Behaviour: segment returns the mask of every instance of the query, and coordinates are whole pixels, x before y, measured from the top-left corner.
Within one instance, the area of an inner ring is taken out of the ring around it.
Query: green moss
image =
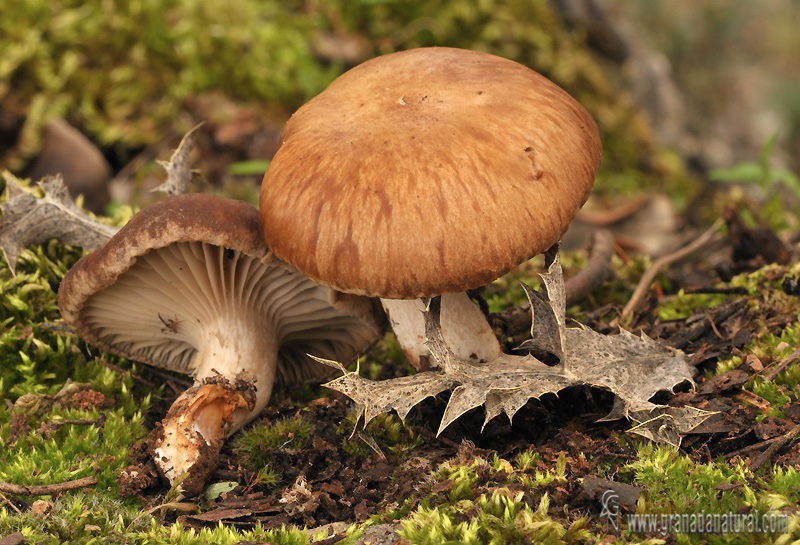
[[[686,294],[681,288],[676,296],[668,301],[661,304],[658,310],[658,318],[663,321],[678,320],[687,318],[705,309],[709,309],[720,305],[725,301],[726,296],[722,294]]]
[[[122,409],[104,411],[106,419],[102,429],[95,425],[65,425],[49,437],[35,432],[26,433],[12,445],[0,444],[0,459],[5,460],[0,466],[0,481],[26,485],[35,485],[59,482],[95,475],[99,478],[98,488],[116,487],[116,475],[124,466],[128,445],[144,437],[147,431],[142,424],[142,416],[139,412],[127,418]],[[98,411],[55,410],[46,414],[38,420],[42,423],[63,421],[69,419],[84,419],[98,420]],[[0,429],[3,436],[9,436],[5,423]]]
[[[638,447],[636,460],[626,465],[624,473],[634,475],[634,483],[644,490],[637,506],[637,513],[677,514],[742,512],[744,508],[763,514],[781,514],[786,507],[795,508],[800,498],[800,472],[795,468],[772,469],[755,474],[748,469],[746,459],[733,462],[720,459],[704,464],[700,464],[670,447],[663,447],[648,443]],[[728,543],[732,541],[744,543],[760,542],[760,535],[732,535],[716,536],[716,541]],[[794,522],[790,524],[790,534],[782,537],[796,539],[800,536],[799,516],[794,512],[788,515]],[[699,542],[705,537],[701,534],[678,534],[678,542]]]
[[[295,527],[276,530],[265,530],[258,525],[251,531],[241,531],[223,526],[198,531],[184,528],[177,524],[165,526],[151,516],[139,518],[138,510],[128,503],[115,500],[104,495],[89,492],[69,495],[53,502],[45,516],[35,516],[29,512],[21,516],[16,516],[5,508],[0,508],[0,534],[8,534],[20,531],[30,542],[48,545],[57,545],[62,543],[81,544],[93,544],[192,545],[197,543],[225,545],[233,545],[243,541],[266,542],[282,545],[306,545],[311,542],[306,532]]]
[[[324,88],[340,68],[318,64],[310,49],[313,33],[321,24],[320,17],[303,11],[300,3],[258,2],[254,0],[211,4],[189,0],[169,0],[162,2],[114,2],[71,0],[35,0],[6,4],[0,26],[0,50],[5,51],[0,62],[0,79],[13,84],[0,87],[0,98],[27,105],[27,115],[16,157],[26,158],[39,147],[42,124],[55,116],[67,116],[103,144],[120,144],[131,149],[155,141],[174,123],[186,97],[212,89],[221,91],[234,100],[269,101],[283,104],[293,109]]]
[[[416,434],[395,413],[385,413],[378,415],[369,422],[363,432],[351,432],[359,427],[358,418],[352,414],[347,416],[347,424],[339,427],[338,431],[342,438],[342,449],[349,455],[353,457],[366,457],[378,450],[383,454],[391,456],[396,460],[403,460],[408,458],[424,441],[420,435]]]
[[[521,473],[517,476],[519,481],[527,487],[533,489],[544,487],[554,482],[562,484],[566,482],[566,458],[563,452],[559,454],[555,468],[550,470],[533,469],[533,467],[528,467],[526,471],[521,468]],[[526,459],[526,466],[532,462],[528,459]]]
[[[286,448],[299,449],[303,447],[310,437],[312,430],[312,426],[304,416],[300,415],[290,418],[286,418],[265,424],[258,424],[246,429],[236,436],[234,440],[234,446],[244,466],[257,474],[258,483],[267,488],[275,487],[281,480],[280,474],[274,469],[272,457],[270,453],[274,449]]]
[[[541,498],[535,511],[524,501],[522,492],[514,494],[503,487],[473,501],[467,500],[434,507],[425,502],[413,512],[402,523],[401,536],[414,544],[448,544],[453,543],[476,544],[498,544],[526,542],[556,544],[585,542],[589,535],[587,518],[579,518],[567,527],[551,519],[549,515],[549,499],[546,493]]]
[[[18,168],[40,148],[44,123],[56,116],[65,117],[102,145],[116,149],[122,157],[170,132],[186,107],[187,99],[207,91],[221,92],[235,102],[258,103],[288,113],[319,92],[347,67],[335,62],[319,62],[312,48],[316,38],[325,32],[362,38],[366,57],[422,46],[446,46],[480,50],[515,60],[542,72],[577,98],[597,120],[604,145],[604,161],[596,184],[598,193],[619,196],[647,186],[660,188],[684,201],[693,187],[679,157],[655,146],[649,124],[626,92],[608,77],[604,66],[586,47],[583,31],[566,28],[547,0],[482,0],[474,3],[457,0],[424,0],[380,2],[230,0],[212,5],[194,0],[107,3],[100,0],[35,0],[7,4],[0,22],[0,80],[12,83],[0,87],[0,101],[24,112],[22,132],[16,146],[0,162]]]

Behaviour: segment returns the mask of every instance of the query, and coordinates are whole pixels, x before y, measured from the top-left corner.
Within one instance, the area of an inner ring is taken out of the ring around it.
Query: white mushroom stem
[[[194,481],[204,482],[209,471],[215,467],[220,449],[225,439],[248,422],[264,408],[269,400],[276,373],[278,354],[278,347],[273,324],[254,311],[242,316],[223,316],[213,324],[203,324],[200,347],[195,358],[195,385],[183,393],[172,406],[162,423],[161,432],[156,435],[152,445],[156,464],[172,484],[183,474],[188,473],[192,482],[181,483],[184,490],[194,490]]]
[[[461,360],[478,363],[496,360],[503,351],[486,318],[478,307],[465,292],[443,294],[441,298],[441,328],[446,343]],[[419,370],[425,370],[435,363],[425,342],[424,302],[420,299],[408,300],[380,299],[389,318],[391,326],[399,343],[413,367]]]

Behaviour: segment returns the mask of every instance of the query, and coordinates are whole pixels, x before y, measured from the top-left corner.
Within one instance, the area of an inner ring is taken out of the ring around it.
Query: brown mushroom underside
[[[538,73],[513,61],[478,52],[445,48],[426,48],[391,54],[368,61],[340,76],[326,90],[297,111],[285,126],[279,149],[261,186],[261,231],[275,254],[318,282],[344,291],[381,297],[410,299],[483,286],[558,241],[589,194],[602,156],[597,126],[587,112],[568,94]]]

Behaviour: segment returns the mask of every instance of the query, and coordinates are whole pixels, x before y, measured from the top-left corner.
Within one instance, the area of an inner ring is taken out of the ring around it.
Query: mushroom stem
[[[501,353],[501,348],[493,331],[486,318],[478,307],[469,297],[466,292],[446,293],[441,296],[441,321],[442,333],[446,343],[461,360],[476,363],[496,360]],[[421,299],[405,300],[381,299],[397,339],[409,361],[415,369],[423,371],[437,365],[425,343],[425,326],[424,317],[425,305]]]
[[[220,450],[225,440],[261,412],[269,400],[276,373],[278,350],[274,328],[268,320],[252,312],[234,320],[223,315],[214,327],[205,327],[201,335],[203,341],[194,361],[195,385],[184,392],[173,404],[150,441],[155,462],[161,473],[173,484],[183,475],[190,474],[179,482],[185,494],[190,495],[200,492],[209,474],[217,465]]]

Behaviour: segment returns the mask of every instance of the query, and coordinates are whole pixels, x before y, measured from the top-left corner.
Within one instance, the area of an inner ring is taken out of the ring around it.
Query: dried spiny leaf
[[[116,228],[102,224],[78,208],[71,199],[60,175],[46,177],[39,182],[44,192],[42,199],[21,190],[12,177],[6,176],[9,194],[17,194],[1,205],[2,213],[0,220],[0,247],[13,274],[20,253],[27,247],[45,242],[53,237],[63,243],[92,249],[104,243],[116,232]]]
[[[45,194],[40,199],[22,189],[14,176],[7,172],[3,174],[7,184],[6,194],[7,202],[0,204],[0,248],[5,256],[10,269],[14,273],[19,254],[26,248],[54,238],[63,243],[81,247],[85,250],[91,250],[105,243],[119,229],[102,224],[74,204],[60,175],[44,177],[39,183]],[[169,194],[186,193],[190,180],[189,157],[200,123],[187,133],[168,162],[159,161],[168,172],[167,181],[156,189]]]
[[[395,410],[403,420],[412,408],[426,399],[452,387],[454,383],[441,373],[419,373],[415,375],[383,381],[373,381],[362,377],[356,373],[346,373],[346,374],[325,384],[325,386],[345,394],[353,400],[356,404],[359,415],[363,414],[365,425],[377,415]]]
[[[152,191],[159,191],[169,195],[185,194],[189,192],[190,183],[192,179],[192,173],[190,169],[190,154],[193,148],[198,129],[204,124],[200,123],[187,132],[174,152],[169,161],[158,160],[157,162],[167,171],[167,178],[164,183],[153,189]]]
[[[559,252],[560,244],[555,244],[545,252],[545,265],[547,272],[539,274],[542,280],[547,293],[547,298],[552,306],[552,310],[562,328],[565,322],[566,304],[566,290],[564,284]]]
[[[532,311],[532,338],[525,341],[519,346],[517,350],[527,350],[531,353],[540,357],[548,355],[555,359],[556,363],[560,363],[564,357],[562,333],[563,326],[559,321],[548,300],[543,294],[532,289],[526,283],[521,283],[529,299]]]
[[[430,396],[449,389],[452,393],[439,428],[439,433],[465,412],[481,405],[486,406],[486,422],[503,412],[510,418],[530,399],[557,392],[571,385],[589,385],[608,389],[618,396],[613,411],[604,419],[629,418],[639,423],[632,431],[656,441],[677,444],[681,434],[690,432],[711,414],[691,407],[681,408],[659,406],[649,401],[657,391],[671,390],[680,383],[691,382],[695,371],[682,352],[662,345],[643,335],[638,337],[622,329],[618,335],[604,336],[579,324],[568,329],[565,325],[565,294],[560,263],[556,247],[546,253],[547,273],[542,274],[545,294],[526,289],[533,311],[532,340],[521,345],[535,352],[526,356],[502,355],[493,362],[477,363],[459,360],[444,341],[440,323],[440,301],[433,297],[425,312],[426,343],[439,368],[407,377],[375,382],[350,373],[327,384],[353,398],[367,421],[380,413],[395,410],[404,418],[413,406]],[[547,366],[535,356],[540,352],[555,356],[560,363],[555,366]]]
[[[690,433],[714,413],[693,407],[680,407],[658,406],[649,410],[630,412],[628,416],[639,424],[629,431],[654,441],[665,442],[676,447],[680,447],[680,438],[682,434]]]

